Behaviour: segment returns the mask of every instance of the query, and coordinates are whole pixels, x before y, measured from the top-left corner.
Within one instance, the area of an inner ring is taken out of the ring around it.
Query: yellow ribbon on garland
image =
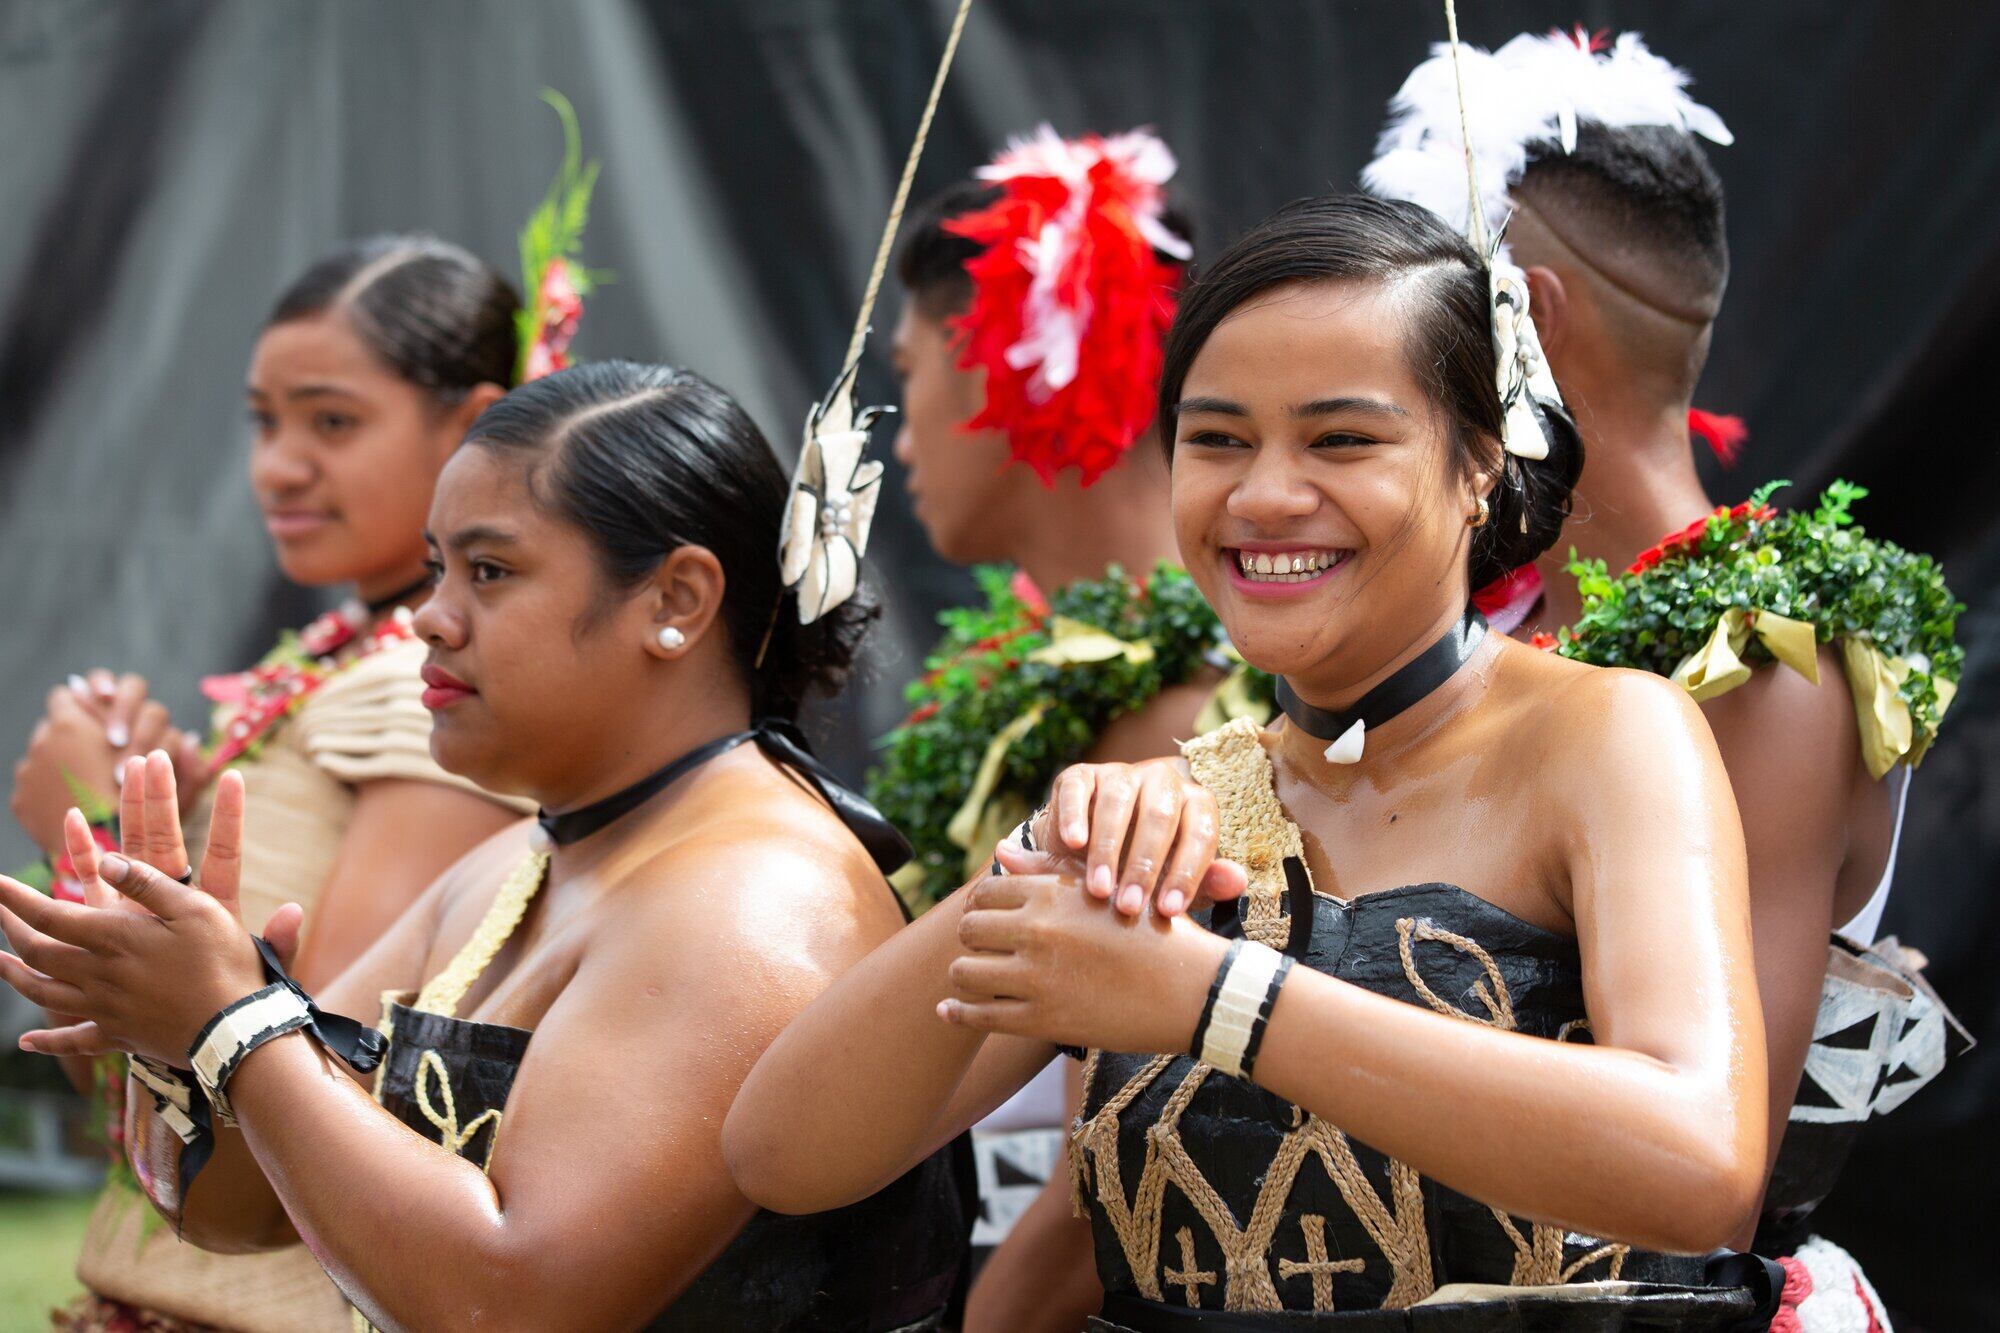
[[[950,841],[968,851],[965,873],[970,875],[991,856],[992,847],[1028,813],[1025,801],[1017,796],[999,801],[992,800],[1009,748],[1037,725],[1052,705],[1050,700],[1037,703],[1000,730],[987,745],[969,792],[945,830]],[[1000,822],[1015,804],[1022,808],[1005,824]]]
[[[1912,671],[1908,660],[1887,655],[1866,639],[1843,635],[1838,641],[1845,675],[1854,703],[1864,761],[1872,777],[1880,780],[1898,761],[1919,764],[1936,736],[1934,730],[1920,734],[1900,687]],[[1723,614],[1707,643],[1678,666],[1671,677],[1701,703],[1716,698],[1748,680],[1753,671],[1740,657],[1753,635],[1769,650],[1774,658],[1818,684],[1816,631],[1811,623],[1756,609],[1732,608]],[[1940,719],[1957,692],[1954,682],[1942,678],[1934,679]]]
[[[1937,715],[1940,726],[1943,717],[1956,695],[1957,687],[1956,682],[1940,677],[1934,677],[1932,682],[1937,702]],[[1916,738],[1907,756],[1907,762],[1912,769],[1918,766],[1936,739],[1937,731],[1933,729]]]
[[[1108,661],[1120,657],[1134,665],[1142,665],[1154,659],[1155,649],[1149,641],[1127,641],[1095,626],[1063,616],[1054,616],[1050,623],[1050,643],[1028,654],[1027,661],[1060,667]]]
[[[1818,685],[1816,630],[1814,624],[1762,610],[1731,608],[1722,615],[1707,643],[1676,667],[1670,678],[1687,690],[1697,702],[1705,702],[1728,692],[1750,679],[1752,669],[1740,656],[1754,635],[1777,660],[1796,671],[1811,683]]]
[[[1850,637],[1841,639],[1844,669],[1854,701],[1864,758],[1873,777],[1880,779],[1900,760],[1914,768],[1920,763],[1936,737],[1935,728],[1917,735],[1915,720],[1899,688],[1912,672],[1907,658],[1887,656],[1866,640]],[[1939,721],[1955,697],[1956,683],[1940,677],[1933,679]]]
[[[1196,735],[1205,735],[1238,718],[1248,718],[1260,727],[1267,725],[1274,713],[1270,703],[1254,695],[1251,686],[1254,671],[1233,648],[1224,649],[1226,655],[1234,664],[1203,704],[1197,715],[1194,726]]]
[[[986,748],[968,794],[946,827],[949,841],[967,851],[963,872],[969,876],[986,864],[999,841],[1032,812],[1030,802],[1019,793],[995,791],[1010,747],[1034,729],[1053,704],[1046,700],[1034,705],[995,735]],[[1156,651],[1150,640],[1128,641],[1100,628],[1068,617],[1054,616],[1049,625],[1050,643],[1026,655],[1027,662],[1062,667],[1101,663],[1120,658],[1136,666],[1153,661]]]
[[[1911,749],[1915,737],[1912,716],[1898,688],[1909,669],[1905,661],[1889,658],[1867,641],[1845,636],[1840,642],[1843,664],[1854,702],[1863,755],[1872,776],[1879,779]]]

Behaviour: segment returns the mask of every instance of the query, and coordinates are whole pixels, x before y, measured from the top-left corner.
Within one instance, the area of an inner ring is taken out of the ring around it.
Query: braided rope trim
[[[509,875],[474,932],[445,968],[424,984],[411,1008],[424,1012],[454,1017],[460,1003],[516,929],[528,906],[545,882],[550,860],[548,852],[531,851]]]

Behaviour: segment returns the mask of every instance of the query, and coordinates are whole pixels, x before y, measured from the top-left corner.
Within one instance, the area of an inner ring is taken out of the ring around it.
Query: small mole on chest
[[[1399,817],[1397,813],[1391,812],[1388,817],[1388,823],[1392,824],[1396,822]]]

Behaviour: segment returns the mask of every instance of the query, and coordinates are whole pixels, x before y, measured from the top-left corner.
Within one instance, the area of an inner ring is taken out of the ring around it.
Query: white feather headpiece
[[[1573,152],[1582,122],[1613,127],[1668,126],[1726,145],[1734,140],[1717,113],[1686,96],[1690,75],[1648,51],[1638,33],[1623,33],[1604,50],[1585,32],[1518,35],[1494,53],[1456,43],[1455,16],[1450,14],[1453,40],[1433,45],[1431,57],[1415,68],[1390,103],[1390,118],[1377,143],[1377,156],[1362,172],[1363,187],[1379,197],[1414,202],[1438,214],[1488,254],[1499,393],[1504,415],[1502,442],[1509,453],[1534,460],[1546,456],[1549,445],[1534,405],[1563,406],[1529,313],[1526,276],[1512,263],[1502,239],[1511,208],[1510,191],[1524,174],[1531,149],[1545,144]]]
[[[1734,139],[1718,114],[1686,96],[1690,75],[1649,51],[1638,32],[1623,33],[1602,50],[1580,31],[1574,33],[1520,34],[1492,53],[1462,45],[1459,50],[1467,134],[1461,135],[1461,112],[1449,43],[1434,44],[1431,57],[1417,66],[1391,101],[1389,119],[1377,142],[1377,157],[1362,171],[1363,188],[1380,197],[1406,200],[1430,208],[1462,232],[1472,233],[1466,184],[1466,138],[1470,143],[1486,232],[1499,232],[1512,209],[1508,192],[1522,178],[1531,148],[1547,145],[1573,151],[1580,123],[1611,127],[1668,126],[1726,145]]]

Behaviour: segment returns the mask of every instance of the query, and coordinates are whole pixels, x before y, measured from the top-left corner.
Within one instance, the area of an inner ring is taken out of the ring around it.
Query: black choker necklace
[[[365,600],[364,604],[370,617],[375,617],[432,586],[434,576],[427,571],[423,576],[411,583],[380,598]]]
[[[909,861],[913,850],[905,837],[866,800],[843,785],[836,776],[813,756],[802,734],[790,723],[767,717],[750,730],[720,737],[687,753],[634,784],[587,806],[557,814],[541,811],[529,840],[536,850],[547,851],[576,842],[606,827],[697,767],[748,742],[754,742],[769,758],[796,773],[831,806],[834,812],[862,843],[885,875]]]
[[[1336,763],[1356,763],[1362,756],[1366,731],[1380,727],[1430,694],[1460,671],[1486,635],[1486,621],[1476,610],[1468,608],[1463,618],[1427,649],[1398,669],[1346,710],[1323,710],[1304,703],[1284,678],[1276,680],[1276,700],[1292,724],[1319,740],[1330,742],[1325,757]]]

